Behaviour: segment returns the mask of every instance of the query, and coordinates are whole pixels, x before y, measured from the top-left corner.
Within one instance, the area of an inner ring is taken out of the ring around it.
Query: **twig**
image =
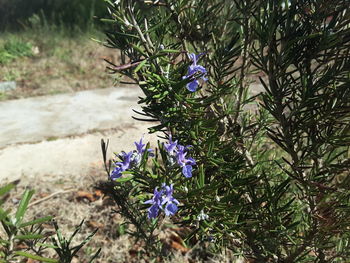
[[[153,43],[150,38],[148,31],[149,30],[148,27],[147,19],[145,17],[144,21],[145,29],[146,39],[151,48],[154,50],[154,46]]]
[[[152,53],[151,47],[147,40],[146,39],[139,26],[134,16],[132,8],[130,4],[129,5],[127,9],[128,12],[132,21],[132,26],[136,29],[139,36],[141,40],[142,41],[145,48],[149,55],[153,54]]]
[[[72,191],[76,189],[73,188],[69,188],[71,189],[67,189],[59,191],[58,191],[47,196],[41,199],[37,200],[33,202],[28,205],[28,208],[32,206],[36,205],[49,199],[57,195],[67,193]]]
[[[140,64],[143,60],[136,61],[130,62],[126,64],[120,65],[118,66],[113,63],[110,61],[106,59],[102,59],[106,62],[114,67],[114,69],[108,66],[106,67],[114,72],[114,73],[129,69],[135,67]]]

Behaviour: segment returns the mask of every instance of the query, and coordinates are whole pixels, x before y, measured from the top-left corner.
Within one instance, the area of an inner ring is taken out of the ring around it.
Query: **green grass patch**
[[[0,45],[0,64],[5,64],[19,57],[30,56],[34,55],[33,54],[32,48],[33,48],[31,43],[24,41],[21,40],[17,38],[13,37],[5,41],[1,47]]]

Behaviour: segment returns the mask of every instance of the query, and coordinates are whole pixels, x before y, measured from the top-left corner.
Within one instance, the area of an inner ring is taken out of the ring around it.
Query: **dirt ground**
[[[85,224],[82,230],[77,237],[77,241],[81,240],[97,228],[100,228],[94,237],[80,252],[75,262],[88,262],[89,257],[100,247],[103,247],[97,262],[140,262],[137,258],[132,238],[126,235],[120,235],[118,232],[118,227],[123,221],[119,214],[115,212],[116,208],[112,200],[105,198],[97,191],[94,188],[97,182],[106,179],[106,174],[101,170],[95,170],[91,170],[89,174],[84,174],[80,177],[60,178],[48,176],[44,178],[22,178],[16,189],[12,191],[9,200],[12,206],[16,206],[24,189],[35,189],[35,194],[31,201],[30,207],[27,213],[28,220],[49,215],[54,217],[64,235],[68,236],[82,220],[85,220]],[[54,230],[49,225],[47,230]]]
[[[146,248],[139,241],[137,244],[133,238],[125,234],[121,234],[118,227],[124,222],[122,217],[118,213],[118,208],[111,199],[103,195],[100,191],[96,190],[95,186],[100,182],[106,181],[106,175],[104,170],[95,168],[97,169],[91,169],[89,173],[78,176],[67,177],[63,178],[53,177],[49,175],[41,178],[31,178],[23,177],[20,182],[14,190],[13,189],[6,205],[13,208],[17,206],[24,189],[34,189],[35,193],[30,203],[26,218],[28,220],[50,215],[54,217],[60,228],[64,236],[68,237],[82,220],[86,220],[84,226],[77,236],[76,241],[77,242],[82,240],[97,228],[99,229],[93,239],[86,245],[82,248],[73,262],[88,262],[90,257],[96,252],[98,248],[103,248],[95,263],[141,262],[157,262],[174,263],[187,262],[191,263],[198,262],[234,262],[241,263],[244,261],[236,260],[232,256],[219,255],[216,259],[204,260],[194,259],[194,250],[189,249],[187,253],[181,253],[177,248],[167,252],[173,253],[172,258],[157,257],[153,255],[149,257],[145,252]],[[54,230],[52,225],[45,223],[45,230],[50,231]],[[52,251],[48,251],[46,256],[54,255]],[[34,261],[26,261],[26,263],[31,263]]]

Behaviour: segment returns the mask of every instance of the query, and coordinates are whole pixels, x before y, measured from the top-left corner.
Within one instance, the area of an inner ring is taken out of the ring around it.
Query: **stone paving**
[[[50,176],[55,177],[59,176],[82,175],[88,173],[89,169],[103,166],[100,145],[101,138],[110,139],[110,149],[117,152],[123,149],[130,150],[134,147],[133,142],[146,133],[149,123],[140,122],[131,118],[136,115],[131,109],[141,109],[137,104],[138,96],[142,95],[140,89],[133,87],[128,88],[112,88],[49,96],[45,96],[0,102],[0,181],[17,179],[23,176],[29,177],[36,176]],[[155,136],[146,135],[145,139],[155,140]]]
[[[137,122],[131,118],[132,112],[132,108],[138,108],[137,103],[137,97],[141,95],[139,88],[110,88],[106,89],[93,90],[50,96],[46,96],[0,102],[0,149],[10,145],[21,143],[30,143],[58,137],[81,134],[97,130],[103,130],[133,125]]]

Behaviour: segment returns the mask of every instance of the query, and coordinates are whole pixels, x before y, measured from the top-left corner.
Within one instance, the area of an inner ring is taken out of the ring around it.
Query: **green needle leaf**
[[[20,251],[15,251],[14,254],[20,256],[21,256],[32,259],[37,260],[41,262],[54,263],[58,263],[59,261],[55,259],[52,259],[39,256],[31,254],[26,252]]]

